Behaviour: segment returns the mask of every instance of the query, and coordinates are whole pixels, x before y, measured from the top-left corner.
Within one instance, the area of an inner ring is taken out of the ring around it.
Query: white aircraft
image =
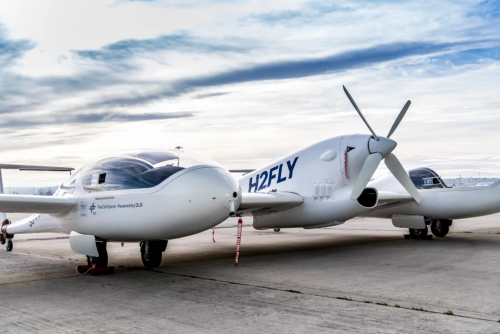
[[[2,226],[3,237],[12,245],[13,234],[55,231],[70,234],[69,241],[74,252],[86,255],[90,267],[106,267],[108,261],[106,242],[140,242],[142,261],[146,267],[157,267],[160,263],[168,241],[201,232],[219,224],[231,216],[253,215],[255,229],[274,229],[298,227],[309,229],[338,225],[357,216],[374,216],[392,219],[394,225],[415,230],[424,230],[430,221],[445,222],[449,220],[500,212],[500,182],[484,189],[432,189],[419,191],[392,152],[397,144],[391,137],[408,109],[410,101],[406,103],[386,137],[376,136],[345,87],[345,92],[372,135],[345,135],[324,140],[289,155],[257,170],[250,171],[238,180],[230,173],[243,170],[228,170],[213,162],[181,151],[128,151],[110,155],[85,165],[64,182],[53,197],[14,195],[0,195],[0,212],[36,213],[26,219]],[[387,184],[382,181],[369,182],[382,159],[395,177]],[[418,238],[418,231],[412,234]]]
[[[461,187],[448,187],[438,174],[430,168],[423,167],[408,171],[409,175],[414,184],[420,191],[421,201],[418,203],[408,196],[404,200],[405,189],[401,187],[393,175],[389,175],[371,182],[367,186],[379,189],[383,189],[385,198],[390,199],[391,194],[402,199],[398,202],[392,201],[386,202],[380,201],[377,207],[367,212],[362,216],[392,219],[394,226],[401,227],[409,227],[410,236],[417,239],[424,238],[428,235],[428,225],[430,225],[432,233],[439,238],[447,235],[453,220],[476,217],[500,212],[500,180],[494,183],[481,186]],[[409,220],[415,221],[410,226]]]

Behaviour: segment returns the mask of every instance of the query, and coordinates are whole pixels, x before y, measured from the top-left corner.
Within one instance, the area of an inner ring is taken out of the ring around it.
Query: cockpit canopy
[[[416,188],[420,189],[441,188],[448,188],[448,187],[441,178],[435,171],[431,169],[426,167],[414,169],[409,171],[409,175]]]
[[[171,176],[187,168],[200,165],[219,166],[219,165],[210,160],[178,150],[172,151],[139,151],[138,150],[121,152],[106,156],[98,160],[83,167],[78,173],[82,175],[82,183],[83,189],[87,192],[96,192],[135,189],[150,188],[158,185]]]

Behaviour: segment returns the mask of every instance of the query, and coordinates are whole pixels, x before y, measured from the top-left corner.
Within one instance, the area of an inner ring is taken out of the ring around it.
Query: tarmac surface
[[[369,219],[356,219],[336,227],[312,230],[286,229],[279,232],[253,230],[250,219],[245,219],[239,266],[234,265],[236,234],[235,220],[230,220],[215,229],[215,244],[210,230],[190,237],[170,241],[160,269],[147,270],[142,267],[138,244],[108,244],[109,264],[116,267],[116,274],[104,276],[77,275],[74,267],[85,262],[85,257],[72,253],[66,236],[55,234],[15,235],[13,252],[0,248],[0,326],[2,333],[129,332],[143,333],[158,332],[189,333],[410,333],[500,333],[500,214],[454,222],[448,237],[422,241],[403,239],[405,230],[394,228],[389,220]]]

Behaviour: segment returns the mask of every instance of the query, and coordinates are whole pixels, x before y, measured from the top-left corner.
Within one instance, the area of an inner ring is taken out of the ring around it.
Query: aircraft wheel
[[[2,233],[1,235],[0,233],[0,244],[4,245],[5,243],[5,238]]]
[[[162,259],[162,252],[165,251],[168,241],[146,241],[141,243],[141,259],[145,268],[151,269],[152,268],[156,268],[160,266]]]
[[[437,237],[445,237],[449,232],[449,224],[446,223],[442,220],[433,220],[431,223],[431,230],[433,234]]]
[[[99,256],[97,257],[91,257],[87,256],[87,260],[89,267],[94,266],[97,268],[103,268],[108,266],[108,256],[106,246],[106,242],[104,241],[102,242],[96,242],[96,244]]]
[[[6,250],[10,252],[11,250],[12,252],[13,247],[13,243],[11,239],[8,239],[6,247]]]
[[[280,228],[276,228],[275,227],[274,232],[280,232]]]
[[[413,239],[425,239],[428,233],[428,229],[426,225],[425,229],[409,229],[410,237]]]
[[[141,258],[144,266],[149,269],[153,268],[157,268],[161,264],[162,258],[162,252],[156,251],[148,251],[150,252],[141,251]]]

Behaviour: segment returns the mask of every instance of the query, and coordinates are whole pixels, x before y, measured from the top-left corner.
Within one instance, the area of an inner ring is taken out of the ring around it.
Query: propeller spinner
[[[409,108],[411,101],[407,101],[405,105],[399,114],[386,137],[381,137],[377,136],[363,115],[345,86],[342,86],[348,98],[374,137],[369,140],[369,148],[370,154],[365,161],[353,189],[351,195],[351,199],[357,199],[361,194],[374,174],[380,163],[383,159],[388,168],[395,177],[414,199],[418,203],[420,203],[420,195],[407,173],[397,158],[392,152],[398,144],[393,140],[389,138],[395,131]]]

